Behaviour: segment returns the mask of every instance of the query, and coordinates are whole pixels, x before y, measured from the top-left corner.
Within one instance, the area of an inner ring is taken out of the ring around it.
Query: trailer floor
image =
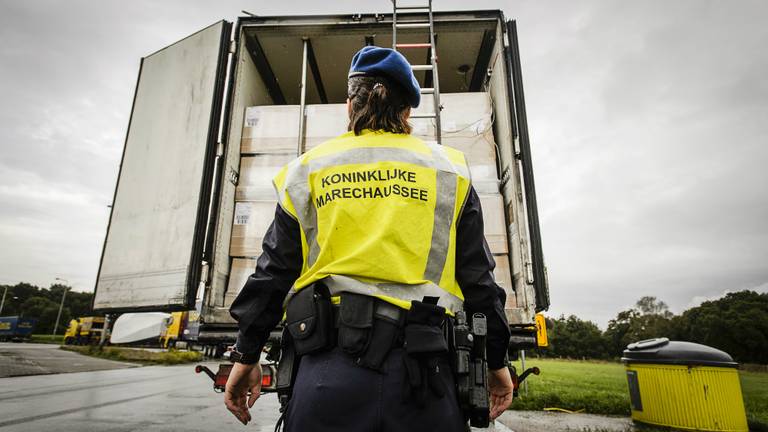
[[[72,352],[61,350],[58,345],[52,344],[18,343],[0,343],[0,378],[18,376],[79,372],[136,367],[135,364],[113,361],[85,356]]]

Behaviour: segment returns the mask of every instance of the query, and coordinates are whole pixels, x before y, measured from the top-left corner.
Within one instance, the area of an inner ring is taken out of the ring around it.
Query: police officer
[[[487,317],[487,351],[491,419],[501,414],[512,401],[513,385],[504,361],[510,333],[503,309],[506,294],[493,279],[494,261],[484,238],[480,201],[471,183],[463,153],[410,136],[409,113],[420,103],[420,88],[406,59],[394,50],[368,45],[353,56],[348,78],[348,132],[309,151],[283,168],[274,180],[279,202],[255,269],[229,310],[238,323],[239,333],[233,355],[236,360],[225,389],[225,406],[245,425],[252,419],[248,410],[260,396],[261,372],[257,361],[271,330],[280,322],[287,304],[290,335],[298,348],[305,332],[318,333],[315,316],[291,321],[291,308],[308,289],[326,293],[334,304],[334,337],[320,349],[301,356],[284,422],[286,431],[420,431],[425,430],[466,431],[443,341],[424,339],[424,335],[438,335],[428,327],[463,309],[469,314],[482,313]],[[381,337],[381,328],[393,330]],[[313,302],[324,297],[315,293]]]

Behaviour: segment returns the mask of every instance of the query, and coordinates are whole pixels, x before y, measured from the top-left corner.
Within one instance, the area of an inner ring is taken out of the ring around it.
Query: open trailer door
[[[193,308],[200,275],[223,94],[231,24],[225,21],[220,21],[142,59],[136,91],[97,279],[93,307],[100,312],[189,310]]]

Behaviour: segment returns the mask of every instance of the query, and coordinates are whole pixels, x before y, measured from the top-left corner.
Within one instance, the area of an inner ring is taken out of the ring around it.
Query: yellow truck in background
[[[184,339],[185,332],[190,315],[190,311],[184,311],[182,312],[173,312],[169,318],[166,326],[162,332],[159,339],[160,345],[163,348],[173,348],[177,346],[177,343]],[[195,310],[191,312],[195,315]]]
[[[71,320],[63,338],[64,345],[90,345],[99,343],[104,329],[105,317],[91,316]]]

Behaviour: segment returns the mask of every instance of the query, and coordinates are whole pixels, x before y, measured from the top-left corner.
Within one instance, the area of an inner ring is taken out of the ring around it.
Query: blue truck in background
[[[0,341],[20,341],[30,338],[37,320],[33,318],[24,318],[16,316],[7,316],[5,317],[0,317]]]

